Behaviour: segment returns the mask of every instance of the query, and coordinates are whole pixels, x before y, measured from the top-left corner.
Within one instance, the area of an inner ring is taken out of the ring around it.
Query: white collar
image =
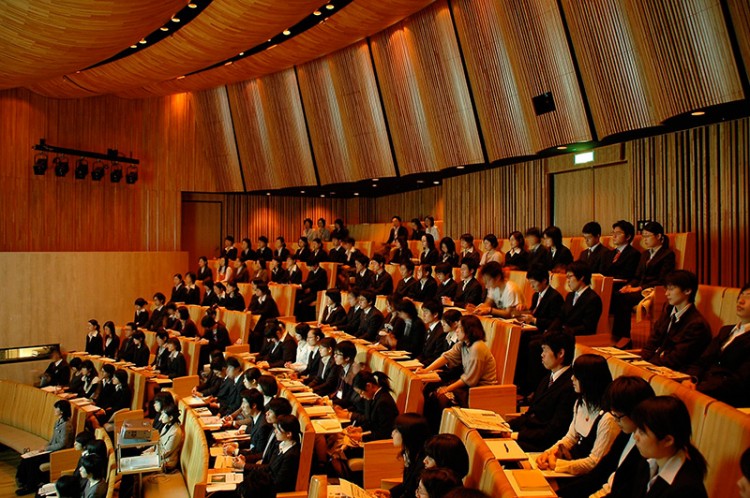
[[[284,454],[296,444],[296,442],[292,440],[288,440],[280,442],[279,447],[279,453]]]
[[[541,301],[541,300],[549,289],[550,287],[548,284],[543,291],[539,292],[539,300],[537,301]]]
[[[556,371],[557,372],[552,372],[551,375],[553,382],[557,380],[564,372],[570,368],[570,366],[563,366],[563,367]]]
[[[403,280],[405,283],[409,281],[409,280],[413,278],[412,276],[409,276],[403,279]]]
[[[674,306],[670,315],[670,320],[673,316],[674,317],[676,322],[679,322],[682,316],[688,311],[692,304],[688,302],[682,309],[678,311],[676,305],[675,308]]]
[[[55,363],[54,362],[55,366],[59,366],[62,361],[62,358],[60,359],[56,362]]]
[[[670,485],[674,482],[677,474],[680,470],[686,460],[686,456],[684,451],[680,450],[676,454],[669,458],[661,468],[659,468],[655,459],[648,459],[650,470],[650,474],[652,478],[656,475],[660,477]]]
[[[578,297],[580,297],[582,293],[586,291],[590,286],[589,285],[585,285],[583,288],[576,291],[575,294]]]
[[[434,331],[434,330],[439,323],[439,320],[434,321],[429,327],[430,332]]]
[[[592,252],[601,244],[599,241],[598,243],[593,246],[592,246],[589,248],[588,248],[590,252]]]

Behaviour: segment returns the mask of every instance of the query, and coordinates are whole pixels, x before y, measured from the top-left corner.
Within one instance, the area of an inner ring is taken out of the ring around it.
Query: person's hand
[[[442,386],[436,390],[436,394],[439,395],[444,395],[450,392],[449,388],[446,386]]]
[[[370,491],[370,494],[377,498],[390,498],[391,494],[390,491],[383,489],[377,489]]]
[[[547,450],[537,456],[536,462],[537,466],[540,470],[547,470],[549,467],[549,462],[550,454]]]
[[[477,315],[486,315],[491,313],[491,306],[486,304],[481,304],[481,305],[474,307],[474,308],[471,312]]]
[[[261,369],[265,369],[269,368],[269,363],[266,361],[259,361],[261,362],[257,362],[256,367]]]
[[[548,470],[550,470],[554,471],[556,467],[556,463],[558,459],[558,455],[556,453],[552,453],[549,455],[548,462]]]
[[[419,375],[420,374],[424,374],[429,372],[426,367],[418,367],[414,372]]]
[[[519,320],[525,323],[533,324],[537,321],[536,320],[534,316],[529,314],[523,314],[517,318],[519,319]]]
[[[224,455],[230,456],[235,455],[239,447],[237,443],[226,443],[223,445],[223,449]]]
[[[467,303],[465,307],[466,311],[470,313],[473,313],[477,306],[473,304],[469,303]]]
[[[452,306],[454,305],[454,301],[450,299],[450,298],[446,296],[442,296],[441,299],[443,305],[446,306]]]
[[[232,459],[232,464],[233,468],[238,469],[244,469],[245,465],[245,458],[242,454]]]

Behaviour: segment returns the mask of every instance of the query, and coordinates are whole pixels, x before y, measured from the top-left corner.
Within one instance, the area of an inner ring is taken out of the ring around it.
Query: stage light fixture
[[[122,167],[118,162],[113,162],[111,166],[110,179],[112,183],[118,183],[122,180],[123,174]]]
[[[36,154],[34,157],[34,161],[33,170],[35,175],[44,175],[48,167],[48,156],[45,154]]]
[[[91,177],[93,181],[101,181],[105,174],[105,166],[103,162],[97,159],[92,166]]]
[[[88,162],[85,158],[80,158],[76,163],[76,167],[74,173],[76,179],[85,179],[89,171],[89,167]]]
[[[60,177],[64,177],[68,174],[69,170],[69,163],[68,159],[64,156],[58,156],[52,161],[55,166],[55,172],[56,176]]]
[[[126,183],[129,184],[135,184],[138,180],[138,171],[137,167],[133,166],[129,166],[127,172],[125,179],[126,177]]]

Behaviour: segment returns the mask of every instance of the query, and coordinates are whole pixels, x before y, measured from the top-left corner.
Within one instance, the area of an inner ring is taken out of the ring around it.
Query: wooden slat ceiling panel
[[[261,78],[228,86],[229,99],[244,176],[247,190],[254,190],[316,185],[316,180],[312,157],[295,73],[292,68]]]
[[[298,68],[298,77],[321,184],[352,182],[370,178],[395,176],[395,171],[374,73],[367,42],[362,41],[338,52],[303,65]]]
[[[321,0],[300,0],[293,2],[279,2],[275,0],[214,0],[197,18],[171,36],[150,47],[117,61],[76,74],[67,76],[82,87],[100,94],[113,93],[167,80],[207,67],[217,62],[234,56],[244,50],[264,42],[310,14],[321,4]],[[47,95],[62,96],[48,91],[45,83],[34,86],[34,91]],[[52,80],[49,90],[54,93],[58,89]],[[69,98],[78,95],[62,95]]]
[[[400,23],[374,36],[371,41],[372,50],[400,174],[436,171],[448,167],[484,162],[477,128],[450,13],[446,1],[441,1]]]
[[[0,89],[24,85],[74,72],[113,55],[135,42],[169,20],[174,12],[185,5],[185,0],[130,0],[126,2],[118,0],[98,0],[94,2],[83,2],[52,0],[4,0],[0,8]]]
[[[495,0],[456,0],[452,5],[458,31],[490,160],[529,155],[552,146],[591,139],[582,98],[575,74],[559,12],[555,4],[538,0],[501,7]],[[551,91],[555,99],[556,111],[537,117],[533,111],[532,96]]]
[[[378,32],[429,5],[435,0],[391,0],[387,1],[355,0],[338,13],[317,26],[273,48],[237,62],[229,66],[224,66],[192,75],[180,80],[169,80],[144,86],[140,89],[134,89],[117,92],[122,97],[137,98],[210,88],[224,84],[235,83],[270,74],[339,50],[373,34]]]
[[[746,0],[727,0],[731,19],[739,46],[744,64],[745,74],[750,78],[750,3]]]

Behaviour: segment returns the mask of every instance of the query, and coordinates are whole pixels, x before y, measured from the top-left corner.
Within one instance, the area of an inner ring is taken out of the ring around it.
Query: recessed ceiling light
[[[318,10],[317,10],[313,12],[313,15],[318,16],[322,15],[322,12]]]
[[[424,180],[417,180],[416,183],[419,184],[423,184],[424,182]]]
[[[373,182],[372,187],[377,187],[377,185],[378,184],[374,183]]]
[[[567,146],[558,146],[557,149],[560,150],[566,150],[567,148]]]
[[[329,3],[329,4],[326,5],[326,9],[331,10],[333,10],[335,8],[334,5]]]
[[[330,192],[330,195],[335,195],[335,192]]]
[[[379,178],[372,178],[372,181],[375,182],[379,181]]]
[[[464,166],[457,166],[456,169],[461,170],[462,170],[466,167]]]
[[[147,42],[147,40],[146,39],[142,39],[138,42],[141,44],[146,44]]]
[[[283,34],[287,36],[291,34],[291,31],[287,29],[283,31]]]
[[[180,19],[179,18],[175,16],[176,17],[172,17],[171,20],[172,22],[179,23],[180,21]]]
[[[244,56],[244,52],[240,52],[239,55],[240,56]]]
[[[228,61],[223,65],[228,66],[232,64],[232,61]]]
[[[192,2],[188,4],[188,7],[192,9],[197,8],[198,5],[196,3]]]
[[[183,75],[180,75],[182,76],[179,76],[175,79],[179,80],[183,79],[187,76]]]
[[[693,116],[701,116],[705,115],[705,111],[695,111],[690,114]]]
[[[169,30],[169,28],[165,26],[162,26],[160,29],[160,30],[165,32]]]
[[[271,196],[271,193],[269,192],[266,193],[267,196]]]
[[[321,194],[320,196],[321,198],[325,198],[325,194]]]
[[[135,44],[133,45],[131,45],[130,48],[133,49],[137,48],[137,45]]]
[[[301,190],[300,192],[301,194],[305,194],[307,192],[305,190]]]
[[[436,181],[438,180],[434,181],[433,180],[433,184],[438,185],[440,184],[440,181]]]
[[[359,193],[358,192],[354,192],[353,195],[355,196],[359,196]]]

